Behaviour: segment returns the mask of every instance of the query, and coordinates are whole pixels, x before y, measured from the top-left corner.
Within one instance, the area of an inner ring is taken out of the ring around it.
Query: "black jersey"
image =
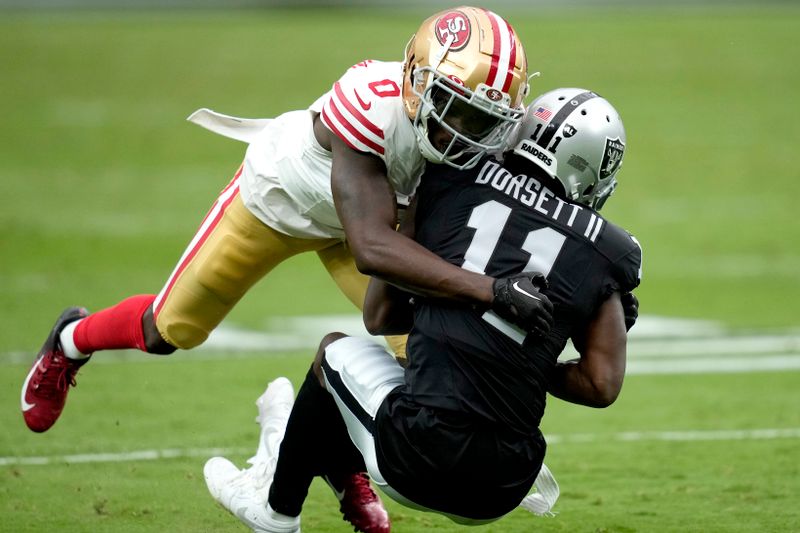
[[[533,177],[512,174],[492,158],[480,165],[467,171],[438,167],[426,174],[419,188],[416,216],[416,241],[449,262],[469,270],[499,278],[525,271],[539,271],[547,277],[550,288],[544,291],[554,305],[554,327],[545,340],[523,333],[495,315],[464,306],[422,299],[416,309],[410,345],[416,336],[431,337],[447,343],[446,353],[409,353],[409,387],[416,401],[456,410],[467,410],[483,418],[527,432],[538,426],[544,407],[546,381],[569,337],[579,328],[584,328],[599,306],[613,291],[628,292],[640,283],[641,250],[635,238],[588,207],[560,199]]]
[[[417,191],[416,241],[454,265],[498,278],[530,270],[545,273],[550,286],[544,292],[554,304],[554,327],[545,339],[527,334],[490,312],[443,300],[416,298],[414,325],[408,340],[408,365],[404,386],[392,392],[379,410],[378,452],[384,459],[381,469],[391,485],[416,491],[419,501],[434,507],[451,506],[452,511],[498,516],[514,507],[526,494],[540,466],[545,449],[538,426],[544,411],[547,381],[570,335],[586,326],[600,304],[614,291],[627,292],[639,285],[641,251],[636,239],[589,208],[560,198],[533,177],[512,174],[493,159],[487,159],[473,169],[461,171],[446,167],[429,167]],[[447,478],[422,491],[406,478],[410,473],[426,472],[431,479]],[[459,494],[458,498],[440,500],[442,494]]]

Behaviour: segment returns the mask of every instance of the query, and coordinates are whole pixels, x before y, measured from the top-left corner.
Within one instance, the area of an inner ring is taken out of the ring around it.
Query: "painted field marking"
[[[762,353],[747,357],[734,353],[726,356],[708,357],[698,356],[690,359],[686,357],[665,359],[656,361],[649,360],[643,361],[633,357],[629,357],[626,369],[626,375],[681,374],[694,374],[709,373],[713,374],[728,373],[740,373],[788,370],[800,370],[800,354],[780,354]]]
[[[764,429],[736,430],[634,431],[614,433],[589,433],[544,435],[549,444],[572,443],[592,443],[604,441],[636,442],[647,441],[659,441],[682,442],[800,439],[800,428],[768,428]],[[160,460],[182,458],[209,458],[213,456],[235,456],[253,453],[253,448],[192,448],[180,449],[172,448],[157,450],[141,450],[128,452],[38,456],[12,456],[0,457],[0,466],[39,466],[57,464],[111,463]]]
[[[252,452],[252,449],[236,448],[198,448],[149,450],[141,450],[128,452],[60,455],[44,456],[12,456],[0,457],[0,466],[19,465],[27,465],[34,466],[64,463],[69,464],[96,463],[108,463],[142,461],[182,458],[209,458],[215,456],[245,455]]]
[[[770,429],[729,430],[646,431],[648,432],[633,431],[605,434],[599,433],[551,435],[545,435],[548,444],[563,443],[592,443],[602,441],[619,441],[626,442],[649,441],[691,442],[702,441],[727,441],[750,440],[800,439],[800,428],[772,428]]]
[[[652,316],[642,316],[629,334],[627,375],[659,374],[740,373],[763,371],[800,370],[800,330],[788,330],[784,332],[742,333],[728,331],[716,322]],[[332,331],[340,331],[352,335],[369,337],[358,314],[270,317],[262,331],[252,331],[225,324],[216,329],[202,346],[188,352],[179,351],[170,358],[178,362],[184,358],[198,360],[247,358],[276,353],[297,352],[307,353],[309,360],[322,337]],[[164,359],[158,356],[147,356],[132,350],[103,352],[92,359],[92,364],[112,364],[122,362],[157,362]],[[21,352],[0,353],[0,364],[30,364],[34,354]],[[560,359],[570,359],[579,356],[569,343]]]

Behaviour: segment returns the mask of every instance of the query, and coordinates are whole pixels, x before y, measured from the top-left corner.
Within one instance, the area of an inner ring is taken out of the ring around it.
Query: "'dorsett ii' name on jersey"
[[[558,197],[549,189],[540,183],[536,178],[522,174],[514,175],[504,168],[497,162],[489,160],[483,166],[475,179],[475,183],[489,186],[546,216],[566,227],[580,233],[593,242],[597,239],[603,224],[603,219],[591,211],[575,203],[569,203]]]

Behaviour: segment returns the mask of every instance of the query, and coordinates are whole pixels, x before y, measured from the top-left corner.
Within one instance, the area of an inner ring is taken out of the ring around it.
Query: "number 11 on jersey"
[[[466,226],[476,230],[465,254],[462,268],[482,274],[486,274],[486,269],[500,241],[512,209],[493,199],[473,208]],[[550,273],[555,262],[566,240],[566,236],[549,227],[543,227],[528,232],[520,248],[531,255],[529,261],[520,272],[539,272],[547,277]],[[483,314],[482,318],[520,345],[524,343],[527,332],[503,319],[490,310]]]
[[[513,210],[494,199],[474,207],[466,226],[476,230],[472,240],[464,256],[463,268],[470,271],[485,274],[488,265],[499,243],[506,224]],[[566,236],[551,228],[545,227],[529,231],[525,240],[519,248],[531,255],[527,264],[520,272],[536,271],[548,276],[566,240]]]

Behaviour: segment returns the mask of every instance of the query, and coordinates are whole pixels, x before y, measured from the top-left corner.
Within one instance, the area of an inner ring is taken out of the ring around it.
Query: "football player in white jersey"
[[[495,297],[496,279],[454,267],[395,230],[399,218],[396,197],[413,193],[426,160],[467,168],[488,151],[501,150],[508,135],[524,114],[523,99],[528,91],[526,54],[514,30],[503,18],[485,9],[463,6],[435,14],[424,21],[407,46],[404,62],[365,61],[352,67],[308,109],[290,112],[271,120],[239,121],[203,110],[194,118],[209,128],[250,142],[242,165],[212,207],[159,294],[137,294],[92,315],[82,307],[70,307],[60,315],[21,387],[21,406],[26,423],[32,431],[45,432],[57,421],[78,369],[98,350],[135,348],[149,353],[166,354],[200,345],[251,287],[280,262],[300,252],[316,252],[340,289],[361,309],[370,274],[420,294],[466,301],[491,309],[527,330],[548,329],[552,319],[543,301],[520,295],[515,301]],[[354,507],[375,496],[362,492],[343,496],[354,500]],[[539,294],[530,282],[526,293]]]
[[[414,296],[373,277],[363,307],[365,325],[374,334],[410,332],[408,366],[404,368],[381,345],[371,340],[332,332],[322,340],[314,362],[295,397],[286,377],[271,382],[259,401],[262,436],[246,477],[225,457],[213,457],[205,464],[204,475],[211,495],[256,531],[275,533],[299,532],[304,502],[314,476],[357,459],[363,460],[374,483],[397,502],[413,509],[443,514],[460,524],[485,524],[501,518],[518,506],[540,515],[550,514],[560,492],[556,480],[543,462],[547,446],[540,429],[548,394],[577,404],[607,408],[621,391],[626,361],[626,332],[634,323],[638,307],[622,298],[641,282],[642,250],[636,238],[597,213],[614,190],[625,152],[626,134],[620,115],[607,100],[587,89],[561,88],[542,95],[529,106],[513,147],[502,162],[487,156],[473,169],[458,170],[440,165],[428,166],[400,229],[436,254],[465,269],[498,275],[541,269],[545,292],[558,307],[553,328],[546,337],[525,335],[485,310],[466,304]],[[581,357],[570,361],[558,361],[570,337]]]

